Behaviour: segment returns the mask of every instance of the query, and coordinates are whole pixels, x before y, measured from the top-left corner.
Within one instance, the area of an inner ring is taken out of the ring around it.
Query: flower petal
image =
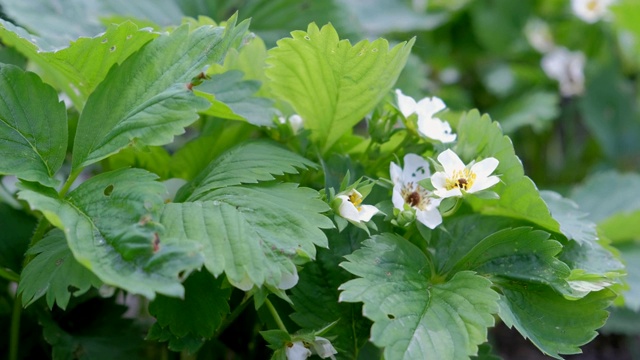
[[[404,210],[404,206],[405,202],[401,194],[402,188],[403,185],[399,184],[396,184],[393,189],[392,199],[393,205],[394,203],[394,208],[401,210],[401,211]]]
[[[379,212],[378,208],[372,205],[361,205],[361,209],[359,213],[359,217],[360,221],[365,222],[367,222],[371,220],[372,216]]]
[[[445,109],[446,107],[445,103],[439,98],[434,96],[430,98],[427,97],[419,101],[416,105],[416,111],[419,116],[425,116],[429,118],[433,117],[437,113]]]
[[[430,175],[429,163],[421,156],[414,154],[406,154],[404,158],[403,179],[402,179],[404,183],[412,182],[416,183],[420,181],[429,177]]]
[[[434,188],[442,191],[446,191],[446,183],[447,175],[443,172],[436,172],[431,178],[432,186],[433,184]]]
[[[442,217],[440,213],[437,208],[430,210],[420,210],[416,211],[416,219],[423,224],[429,228],[433,229],[442,223]]]
[[[301,341],[295,341],[290,347],[288,346],[286,347],[285,352],[288,360],[304,360],[312,355],[311,351],[305,347]]]
[[[416,102],[412,97],[404,95],[400,89],[396,89],[396,91],[398,106],[401,112],[405,117],[405,118],[411,115],[416,112]]]
[[[357,209],[354,204],[349,201],[349,197],[345,195],[340,195],[336,197],[342,200],[338,210],[340,216],[348,220],[356,222],[360,222],[360,218],[359,213]]]
[[[493,186],[499,182],[500,181],[498,176],[490,176],[486,178],[478,178],[474,183],[468,190],[469,193],[472,193],[481,191]]]
[[[456,134],[452,134],[452,130],[448,122],[443,121],[437,118],[433,118],[419,117],[417,123],[419,133],[429,138],[437,140],[446,143],[453,142],[457,138]]]
[[[442,198],[457,197],[461,197],[462,193],[460,189],[458,188],[454,188],[450,190],[447,190],[443,188],[444,189],[435,189],[434,194]]]
[[[312,344],[314,351],[317,355],[323,359],[328,358],[336,359],[333,355],[338,353],[336,349],[334,348],[329,340],[325,338],[316,336],[314,341]]]
[[[397,184],[402,184],[403,180],[402,179],[402,169],[398,165],[391,161],[390,166],[390,175],[391,179],[395,186]]]
[[[489,157],[478,162],[471,166],[471,172],[475,173],[478,179],[485,178],[489,176],[497,167],[499,165],[499,161],[493,157]]]
[[[447,176],[452,176],[455,170],[462,170],[465,168],[465,164],[462,161],[457,154],[450,149],[447,149],[438,155],[437,159],[442,165]]]

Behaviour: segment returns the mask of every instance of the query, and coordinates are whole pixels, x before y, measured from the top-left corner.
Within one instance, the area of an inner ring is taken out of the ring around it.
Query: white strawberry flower
[[[438,155],[437,159],[443,167],[444,171],[437,172],[430,178],[435,189],[434,193],[441,198],[455,197],[459,197],[466,193],[475,193],[486,189],[498,183],[499,177],[491,174],[497,167],[500,161],[492,157],[486,158],[479,162],[465,165],[455,152],[448,149]]]
[[[288,360],[304,360],[312,355],[311,351],[304,345],[302,341],[296,341],[291,343],[286,346],[285,353]]]
[[[579,51],[573,52],[563,47],[558,47],[548,53],[542,58],[541,63],[542,68],[549,78],[559,81],[560,93],[564,96],[580,95],[584,90],[584,70],[586,59],[585,55]]]
[[[572,0],[571,4],[574,14],[582,20],[588,23],[594,23],[605,17],[609,15],[608,7],[616,1],[614,0]]]
[[[294,114],[286,118],[283,116],[278,116],[278,121],[282,124],[286,124],[288,123],[292,130],[294,134],[300,131],[304,126],[304,122],[302,118],[302,117],[297,114]]]
[[[356,223],[367,222],[379,211],[375,206],[362,204],[363,196],[356,189],[352,189],[348,192],[337,196],[336,197],[342,200],[339,206],[338,211],[339,215],[348,220]]]
[[[440,98],[434,97],[426,97],[417,102],[412,97],[404,95],[400,89],[396,89],[398,106],[402,114],[407,118],[413,114],[417,114],[417,119],[418,132],[423,136],[446,143],[453,142],[456,138],[456,134],[452,134],[452,130],[449,123],[433,116],[437,113],[445,109],[447,107]]]
[[[433,194],[418,184],[419,181],[429,178],[430,174],[429,165],[425,159],[415,154],[406,154],[404,158],[404,168],[399,168],[401,167],[391,161],[390,168],[391,179],[394,184],[392,199],[395,208],[404,211],[406,205],[415,211],[416,219],[431,229],[433,229],[442,223],[442,217],[438,209],[442,199],[430,196]]]

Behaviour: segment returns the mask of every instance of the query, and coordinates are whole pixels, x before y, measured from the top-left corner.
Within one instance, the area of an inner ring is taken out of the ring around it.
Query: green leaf
[[[157,222],[164,203],[162,195],[166,191],[163,185],[155,181],[156,176],[141,169],[124,169],[98,175],[90,179],[68,194],[67,198],[61,199],[54,194],[43,193],[42,189],[26,183],[18,195],[35,209],[40,210],[53,225],[63,230],[74,257],[105,283],[153,299],[156,292],[170,296],[183,296],[184,290],[180,282],[179,274],[188,273],[202,264],[202,258],[196,243],[184,241],[178,242],[164,235],[164,228]]]
[[[354,277],[337,265],[343,260],[343,256],[350,254],[359,247],[360,242],[367,236],[365,232],[350,226],[348,230],[340,232],[334,230],[328,231],[329,249],[318,249],[316,261],[306,264],[301,272],[298,284],[290,290],[295,312],[290,316],[301,328],[309,330],[318,330],[337,321],[336,325],[332,327],[321,336],[332,339],[332,344],[338,352],[336,359],[356,359],[362,346],[368,341],[369,331],[371,324],[369,320],[363,318],[360,304],[338,303],[339,295],[338,286]]]
[[[173,351],[180,352],[185,351],[189,354],[196,354],[203,345],[206,340],[201,337],[191,335],[183,337],[177,337],[167,328],[163,328],[156,322],[151,327],[147,335],[146,340],[155,340],[161,342],[168,342],[168,348]]]
[[[84,294],[92,287],[100,287],[101,281],[90,271],[77,262],[67,244],[64,234],[59,230],[55,229],[46,236],[30,249],[27,254],[36,256],[27,265],[22,272],[18,290],[22,295],[24,307],[28,306],[46,294],[46,300],[50,309],[56,302],[60,308],[66,309],[71,295],[78,296]]]
[[[329,210],[329,205],[318,199],[319,195],[315,190],[307,188],[298,188],[295,184],[286,183],[260,186],[232,186],[209,191],[205,193],[196,188],[198,194],[196,202],[166,204],[161,220],[162,224],[168,229],[166,236],[182,241],[187,239],[199,242],[203,247],[202,251],[207,269],[217,277],[224,271],[232,284],[244,290],[250,289],[254,284],[258,286],[265,284],[278,287],[283,279],[297,275],[294,262],[304,262],[315,257],[315,245],[327,247],[327,240],[320,228],[330,228],[334,225],[328,218],[320,214]]]
[[[637,312],[640,311],[640,242],[636,241],[632,242],[628,242],[616,245],[621,252],[621,256],[626,265],[627,276],[626,276],[625,280],[629,286],[629,290],[623,293],[625,306]]]
[[[79,120],[74,146],[72,168],[76,170],[114,154],[127,145],[163,145],[172,141],[173,137],[184,132],[183,128],[198,118],[197,111],[206,109],[209,105],[207,101],[196,96],[187,88],[187,84],[208,64],[220,61],[233,41],[244,33],[249,25],[245,22],[235,28],[235,18],[231,18],[225,30],[219,27],[205,26],[190,31],[188,24],[181,26],[168,35],[160,36],[111,71],[109,75],[95,90],[89,98]]]
[[[599,232],[607,238],[616,241],[635,239],[639,239],[640,223],[635,219],[640,219],[640,175],[635,173],[628,173],[624,174],[612,171],[591,175],[583,184],[574,188],[570,196],[581,208],[589,212],[589,219],[597,223]]]
[[[273,180],[275,175],[292,174],[298,173],[297,168],[316,168],[315,164],[304,158],[271,142],[264,141],[247,141],[225,152],[208,165],[197,177],[179,191],[176,197],[176,202],[188,200],[193,201],[201,198],[209,192],[218,188],[234,185],[245,184]]]
[[[492,290],[490,281],[469,271],[459,272],[446,282],[433,284],[429,270],[429,260],[417,247],[401,237],[391,234],[382,234],[365,241],[363,248],[346,257],[348,261],[341,264],[344,269],[362,278],[349,281],[341,286],[341,301],[354,302],[364,301],[363,314],[375,322],[371,331],[371,341],[378,346],[385,347],[384,356],[391,359],[423,359],[427,358],[450,359],[465,359],[478,353],[478,345],[487,340],[487,328],[494,324],[493,314],[498,311],[498,294]]]
[[[499,284],[503,295],[500,299],[500,317],[508,327],[515,327],[525,338],[529,338],[545,354],[561,360],[560,354],[575,354],[581,352],[579,347],[591,341],[597,334],[596,329],[601,327],[606,321],[608,314],[605,310],[610,304],[615,294],[607,289],[597,292],[593,292],[583,298],[574,301],[566,299],[549,287],[542,285],[512,281]]]
[[[597,241],[598,237],[595,224],[587,219],[588,214],[582,211],[574,201],[563,197],[559,194],[552,191],[545,190],[539,193],[547,205],[553,217],[560,225],[560,232],[568,238],[566,239],[574,240],[583,246]]]
[[[243,72],[233,70],[211,76],[211,79],[206,80],[194,90],[195,94],[203,97],[211,102],[211,107],[201,113],[220,118],[248,121],[251,124],[259,126],[272,126],[276,115],[276,111],[273,107],[273,101],[267,98],[254,96],[261,86],[261,82],[254,80],[243,80]]]
[[[34,73],[24,71],[14,65],[0,65],[0,128],[0,155],[3,160],[0,164],[0,174],[10,174],[29,181],[35,181],[48,186],[55,186],[59,182],[52,178],[61,166],[65,157],[68,137],[67,128],[67,119],[65,107],[58,99],[58,95],[52,87],[43,83],[41,79]]]
[[[162,328],[170,330],[172,334],[179,338],[190,336],[206,338],[211,338],[222,321],[223,317],[229,312],[229,306],[227,302],[232,288],[220,289],[224,278],[214,279],[208,272],[195,272],[184,282],[185,290],[185,298],[181,299],[159,296],[149,304],[149,313],[157,318],[158,323]]]
[[[280,40],[277,47],[269,51],[267,75],[271,80],[270,87],[276,95],[289,102],[305,122],[305,127],[311,130],[313,138],[323,152],[327,151],[341,136],[351,130],[387,93],[395,82],[406,61],[414,41],[399,44],[390,50],[387,40],[362,41],[353,46],[346,40],[339,41],[337,32],[330,24],[323,26],[321,30],[313,23],[308,26],[307,32],[299,31],[292,32],[292,37]]]
[[[36,225],[36,219],[28,215],[24,212],[16,210],[4,203],[0,203],[0,229],[4,229],[0,234],[0,268],[4,268],[11,269],[13,272],[20,273],[25,253],[29,245],[29,240]]]
[[[499,215],[517,218],[530,221],[554,232],[559,232],[560,228],[558,223],[551,215],[547,206],[541,197],[533,181],[525,175],[521,162],[515,154],[511,140],[502,134],[499,124],[491,121],[488,115],[481,116],[478,111],[474,110],[463,115],[458,125],[458,141],[455,149],[457,153],[465,162],[492,157],[496,158],[500,163],[494,173],[500,175],[501,182],[490,189],[500,196],[499,200],[468,199],[475,211],[492,215]]]
[[[143,344],[139,336],[140,330],[131,319],[123,319],[122,317],[127,308],[121,305],[117,305],[106,299],[94,298],[71,309],[62,316],[57,316],[55,320],[49,313],[39,312],[38,320],[42,327],[44,339],[52,346],[51,355],[53,359],[80,359],[85,360],[94,359],[98,360],[123,359],[142,359]]]
[[[46,40],[34,35],[30,34],[23,29],[5,21],[0,20],[0,37],[6,44],[13,46],[41,68],[54,85],[64,90],[73,101],[77,108],[81,110],[89,96],[100,82],[104,79],[113,65],[121,63],[148,42],[159,35],[146,30],[139,30],[135,24],[128,22],[119,25],[111,24],[103,34],[90,38],[82,38],[78,39],[62,49],[53,47],[47,44]]]
[[[168,179],[172,177],[172,169],[173,163],[172,158],[168,151],[161,147],[146,147],[142,149],[130,148],[126,148],[106,160],[108,170],[112,170],[131,167],[144,169],[154,173],[164,180]]]

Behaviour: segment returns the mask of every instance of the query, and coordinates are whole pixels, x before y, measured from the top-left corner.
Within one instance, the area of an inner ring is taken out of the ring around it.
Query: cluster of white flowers
[[[306,345],[301,341],[296,341],[288,345],[285,350],[287,360],[304,360],[316,353],[321,359],[330,358],[335,360],[335,355],[337,352],[328,339],[316,336],[314,342]]]
[[[475,193],[486,189],[499,182],[499,178],[491,173],[498,167],[498,160],[492,157],[466,166],[454,151],[447,149],[439,154],[437,158],[443,169],[431,175],[428,161],[417,154],[405,154],[403,168],[391,161],[390,168],[390,176],[394,185],[392,199],[393,207],[401,211],[412,211],[419,222],[432,229],[442,223],[442,216],[438,208],[444,198],[461,197],[468,193]],[[444,102],[437,97],[425,98],[417,102],[412,98],[405,95],[398,89],[396,91],[399,109],[406,119],[416,114],[419,133],[425,137],[445,143],[455,141],[456,136],[447,122],[433,116],[446,108]],[[379,211],[375,206],[362,204],[363,196],[354,188],[335,196],[341,200],[337,210],[338,214],[349,221],[357,224],[370,221]],[[419,182],[430,178],[434,188],[431,192],[419,184]]]

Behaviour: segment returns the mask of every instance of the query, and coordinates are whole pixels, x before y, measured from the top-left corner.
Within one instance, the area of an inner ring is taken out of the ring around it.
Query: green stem
[[[214,333],[213,338],[216,338],[221,335],[221,334],[244,310],[249,303],[249,301],[254,295],[250,295],[245,297],[239,305],[225,318],[223,322]]]
[[[11,324],[10,337],[9,360],[18,360],[18,352],[20,329],[20,320],[22,308],[21,299],[20,295],[16,294],[13,308]]]
[[[83,169],[84,168],[79,168],[72,172],[60,191],[59,193],[60,197],[64,197],[74,182],[80,174]]]
[[[462,204],[462,198],[456,198],[456,202],[453,207],[447,210],[441,214],[442,216],[443,217],[447,217],[452,215],[455,214]]]
[[[4,268],[0,267],[0,277],[4,278],[10,281],[17,282],[20,280],[20,276],[11,270],[7,268]]]
[[[275,308],[268,298],[266,299],[265,300],[265,304],[270,312],[279,329],[283,331],[288,333],[288,331],[285,326]]]
[[[31,239],[28,249],[30,249],[42,239],[49,228],[50,224],[48,220],[43,216],[40,219]],[[23,268],[33,259],[34,255],[26,255],[23,264]]]

